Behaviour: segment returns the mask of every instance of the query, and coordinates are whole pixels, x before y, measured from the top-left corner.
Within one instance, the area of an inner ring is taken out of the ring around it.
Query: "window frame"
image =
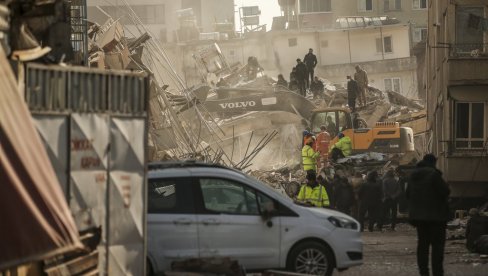
[[[392,54],[394,53],[393,40],[393,36],[391,35],[387,35],[382,37],[376,37],[375,41],[376,47],[376,53],[379,54]],[[387,52],[385,50],[385,40],[386,38],[390,38],[390,45],[391,51]],[[382,47],[381,51],[378,51],[378,40],[381,40],[381,47]]]
[[[371,1],[371,9],[369,10],[368,11],[366,1],[369,1],[367,0],[358,0],[358,12],[373,12],[374,10],[374,2],[373,0],[368,0],[370,1]],[[362,7],[364,6],[364,10]],[[364,5],[363,4],[364,2]]]
[[[487,110],[488,112],[487,104],[483,101],[453,101],[454,122],[453,123],[453,149],[458,152],[463,151],[478,151],[484,148],[485,143],[487,143]],[[469,104],[468,112],[468,138],[458,138],[457,135],[458,111],[458,104]],[[483,104],[483,122],[482,126],[483,128],[482,133],[483,133],[481,138],[471,138],[472,127],[473,128],[472,124],[473,108],[472,109],[473,104]],[[458,147],[456,142],[468,142],[468,147]],[[482,145],[479,147],[472,147],[471,144],[473,141],[478,142],[482,142]]]
[[[304,1],[314,1],[319,3],[322,0],[299,0],[298,3],[299,7],[298,8],[299,14],[308,14],[327,13],[332,13],[332,0],[323,0],[325,5],[329,7],[329,10],[321,11],[303,11],[302,9],[302,5]]]
[[[417,43],[423,41],[422,38],[422,32],[426,31],[425,32],[425,37],[427,41],[428,35],[428,28],[426,27],[417,27],[419,28],[414,28],[413,41]]]
[[[402,85],[401,78],[399,77],[391,77],[389,78],[384,78],[383,81],[384,86],[384,90],[387,91],[386,85],[386,81],[389,80],[391,81],[391,85],[392,89],[389,91],[392,91],[401,94],[402,89]],[[398,79],[399,91],[397,91],[393,90],[394,86],[394,81]]]
[[[156,177],[148,179],[147,198],[148,203],[147,210],[147,214],[196,214],[196,207],[194,193],[194,186],[191,178],[187,177],[172,177],[168,178],[162,177]],[[173,209],[169,209],[164,211],[160,210],[155,211],[151,209],[150,198],[150,188],[152,182],[157,180],[167,182],[174,181],[178,181],[179,185],[177,186],[175,184],[175,193],[176,201]],[[179,189],[176,187],[185,187]],[[178,209],[182,207],[182,209]]]
[[[413,0],[412,3],[412,9],[415,10],[425,10],[427,9],[429,4],[428,1],[429,0],[425,0],[425,8],[422,8],[421,6],[422,0]],[[418,7],[416,7],[416,2],[418,3]]]
[[[384,6],[383,9],[385,12],[394,11],[401,11],[402,9],[402,1],[400,0],[400,2],[397,2],[397,0],[384,0],[383,3]],[[385,3],[388,2],[388,8],[387,10]],[[397,5],[398,4],[401,6],[397,7]],[[390,8],[392,7],[392,4],[394,8]]]

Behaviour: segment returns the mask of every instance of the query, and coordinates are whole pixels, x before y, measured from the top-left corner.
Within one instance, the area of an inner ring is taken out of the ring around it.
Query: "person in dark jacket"
[[[316,55],[313,54],[313,50],[314,49],[310,48],[308,53],[305,56],[303,60],[304,64],[308,67],[307,68],[308,73],[306,78],[307,86],[308,88],[309,86],[309,79],[310,77],[310,82],[311,84],[314,80],[314,69],[317,64],[317,59]]]
[[[351,207],[353,203],[354,198],[354,194],[353,189],[351,185],[346,177],[339,177],[338,185],[337,185],[335,189],[335,193],[336,201],[335,200],[336,209],[341,212],[350,215],[351,213]]]
[[[371,233],[374,229],[374,224],[379,222],[380,219],[382,198],[382,188],[381,184],[378,179],[378,175],[377,171],[372,171],[368,173],[365,183],[361,185],[358,192],[359,204],[359,220],[361,227],[361,231],[365,230],[364,229],[364,221],[366,213],[368,213],[368,219],[369,223],[368,228]]]
[[[297,59],[297,65],[295,66],[296,72],[296,79],[298,83],[299,90],[301,95],[305,97],[306,95],[306,81],[308,77],[308,73],[307,66],[299,59]]]
[[[290,75],[290,79],[288,89],[296,93],[298,93],[299,88],[298,85],[297,77],[296,72],[296,68],[294,67],[291,72]]]
[[[348,79],[347,86],[348,104],[351,109],[352,112],[355,112],[356,103],[356,99],[359,93],[359,87],[356,81],[349,76],[347,76],[347,81]]]
[[[313,94],[313,99],[316,99],[319,95],[323,95],[324,89],[324,85],[322,81],[321,81],[316,75],[313,81],[310,86],[310,89]]]
[[[385,175],[382,182],[383,194],[383,208],[382,224],[391,217],[391,230],[393,231],[395,230],[396,222],[398,207],[398,201],[402,191],[399,183],[395,177],[394,170],[390,169]]]
[[[429,247],[432,246],[431,260],[432,266],[432,271],[434,276],[444,275],[443,264],[445,240],[446,238],[446,225],[449,218],[449,207],[448,200],[450,192],[449,187],[443,179],[442,174],[435,166],[437,159],[433,154],[426,154],[423,158],[417,165],[416,169],[412,173],[408,181],[406,194],[409,202],[409,220],[412,225],[416,227],[418,236],[417,253],[417,264],[421,275],[429,275]]]
[[[287,88],[288,86],[288,82],[285,80],[283,75],[281,74],[278,75],[278,80],[276,84],[277,87],[280,88]]]

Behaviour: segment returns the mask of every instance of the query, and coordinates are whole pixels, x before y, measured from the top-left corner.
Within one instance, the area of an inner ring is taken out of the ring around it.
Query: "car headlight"
[[[354,221],[350,219],[342,217],[336,217],[332,216],[328,218],[328,221],[334,225],[335,227],[349,229],[357,230],[358,228],[358,224]]]

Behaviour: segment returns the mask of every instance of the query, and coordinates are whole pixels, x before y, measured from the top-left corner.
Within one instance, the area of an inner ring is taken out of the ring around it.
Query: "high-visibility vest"
[[[317,186],[313,188],[305,184],[300,189],[297,199],[300,201],[306,201],[311,202],[314,206],[319,207],[325,207],[330,206],[330,203],[328,195],[324,186],[320,185],[317,185]]]
[[[331,149],[330,152],[333,148],[337,148],[341,150],[344,156],[348,156],[351,155],[352,151],[352,143],[351,139],[347,136],[345,136],[338,140]]]
[[[313,150],[313,148],[308,145],[305,145],[302,149],[302,160],[303,166],[305,171],[310,170],[316,170],[316,159],[319,155],[320,153]]]

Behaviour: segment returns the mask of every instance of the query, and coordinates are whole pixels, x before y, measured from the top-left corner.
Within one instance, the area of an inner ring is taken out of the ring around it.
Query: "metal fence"
[[[102,227],[102,241],[98,248],[99,256],[99,271],[108,275],[144,275],[145,264],[146,186],[145,168],[147,157],[147,116],[148,78],[144,75],[127,72],[115,72],[72,67],[48,66],[29,64],[26,71],[26,100],[29,106],[39,133],[44,144],[70,207],[79,231],[95,227]]]

